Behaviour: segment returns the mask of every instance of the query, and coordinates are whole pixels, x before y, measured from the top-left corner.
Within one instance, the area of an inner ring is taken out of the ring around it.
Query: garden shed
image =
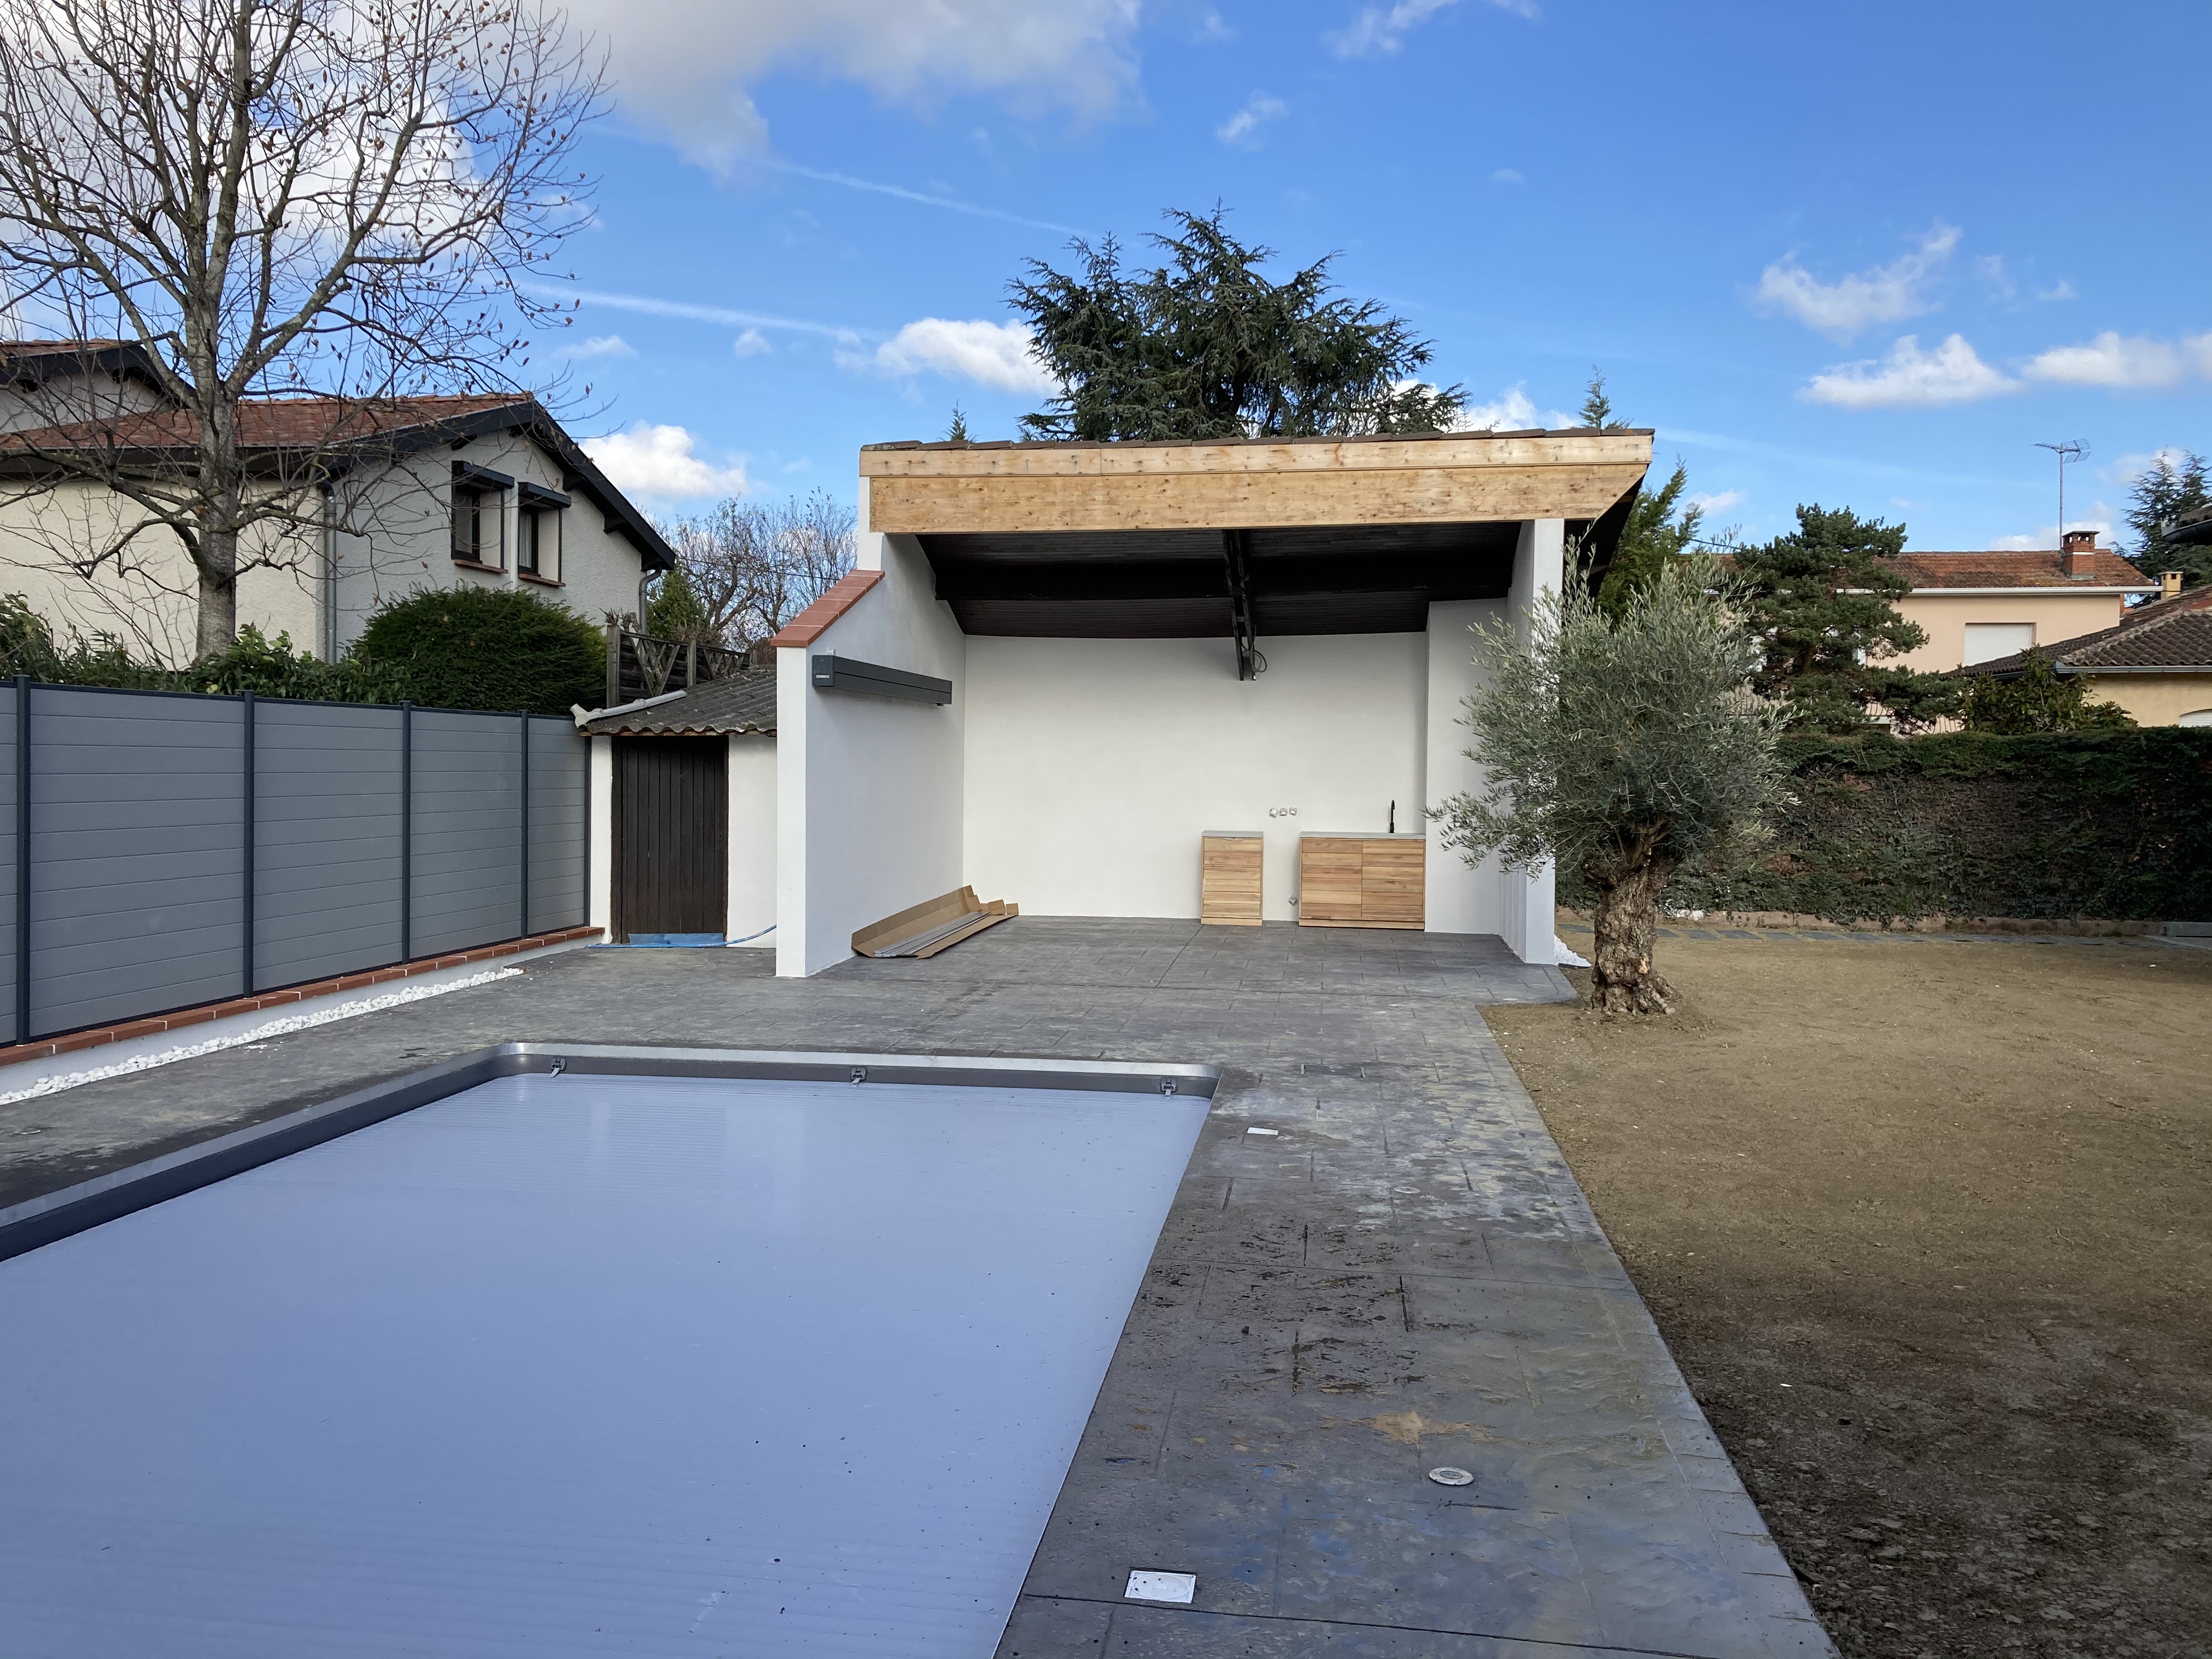
[[[580,724],[592,742],[592,828],[591,916],[614,943],[630,943],[637,937],[769,943],[775,927],[775,866],[776,678],[771,670],[750,670],[599,712]]]
[[[893,443],[860,452],[859,568],[776,636],[775,921],[779,975],[810,975],[848,957],[856,931],[963,885],[1039,915],[1200,918],[1206,837],[1232,837],[1255,859],[1258,920],[1498,935],[1526,963],[1553,961],[1552,876],[1472,867],[1438,844],[1424,811],[1477,781],[1458,715],[1475,678],[1468,628],[1487,618],[1518,618],[1560,583],[1568,557],[1607,558],[1651,459],[1650,431],[1583,429],[1206,442]]]

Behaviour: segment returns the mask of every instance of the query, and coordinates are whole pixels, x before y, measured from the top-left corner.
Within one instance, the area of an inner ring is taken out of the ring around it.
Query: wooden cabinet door
[[[1357,838],[1301,838],[1300,848],[1300,921],[1357,923],[1362,920],[1362,842]]]
[[[1263,842],[1260,836],[1206,836],[1202,838],[1201,875],[1201,921],[1212,924],[1258,926],[1261,922]]]
[[[1367,924],[1408,927],[1423,926],[1425,920],[1425,841],[1383,839],[1363,842],[1360,919]]]

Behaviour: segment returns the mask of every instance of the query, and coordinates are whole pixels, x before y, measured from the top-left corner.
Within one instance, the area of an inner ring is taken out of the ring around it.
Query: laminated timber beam
[[[1649,432],[1573,432],[1504,436],[1480,434],[1217,444],[1083,444],[878,446],[861,450],[860,475],[868,480],[868,528],[884,532],[921,534],[1290,527],[1597,519],[1636,487],[1650,463]]]

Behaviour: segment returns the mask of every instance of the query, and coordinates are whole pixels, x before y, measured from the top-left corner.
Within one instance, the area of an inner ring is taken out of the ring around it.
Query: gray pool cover
[[[1020,1587],[1206,1108],[1202,1099],[1030,1090],[531,1076],[495,1082],[0,1264],[0,1648],[9,1656],[989,1654]]]

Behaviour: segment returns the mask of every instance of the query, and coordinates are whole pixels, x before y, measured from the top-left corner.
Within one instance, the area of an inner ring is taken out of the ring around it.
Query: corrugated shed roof
[[[610,715],[586,723],[583,729],[591,735],[708,735],[752,732],[774,733],[776,730],[776,672],[772,669],[754,669],[701,684],[674,699],[623,714]]]
[[[2114,627],[2035,648],[2061,673],[2092,673],[2101,670],[2124,672],[2212,672],[2212,587],[2203,587],[2138,608]],[[2009,678],[2024,672],[2027,653],[2021,653],[1973,665],[1960,672]]]

